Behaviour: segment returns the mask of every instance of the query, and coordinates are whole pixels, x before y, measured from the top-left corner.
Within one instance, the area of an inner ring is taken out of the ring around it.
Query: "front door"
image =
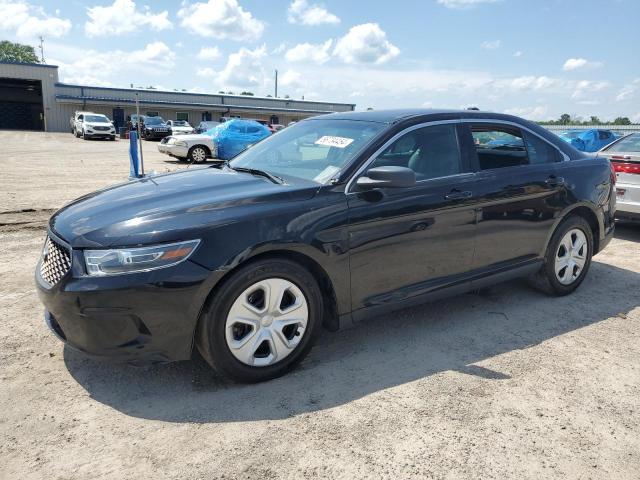
[[[117,132],[120,127],[125,127],[124,116],[124,109],[120,108],[114,108],[113,111],[113,122]]]
[[[474,269],[491,270],[539,258],[544,252],[548,234],[558,213],[564,208],[563,200],[566,190],[558,165],[562,158],[561,153],[553,146],[533,133],[509,124],[497,124],[474,122],[466,125],[475,146],[475,168],[478,172],[478,180],[475,190],[478,197],[478,220],[474,264]]]
[[[371,191],[358,192],[354,181],[347,193],[350,219],[349,231],[352,307],[354,311],[371,306],[391,306],[395,303],[423,297],[445,286],[462,285],[467,271],[471,268],[474,250],[475,216],[472,187],[475,177],[460,151],[458,140],[460,126],[457,122],[412,128],[385,147],[367,168],[390,165],[409,167],[415,171],[417,182],[415,186],[407,188],[383,188]]]

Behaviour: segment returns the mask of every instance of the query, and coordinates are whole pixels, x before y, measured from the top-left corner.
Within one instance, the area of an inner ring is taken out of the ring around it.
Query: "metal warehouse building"
[[[283,124],[321,114],[354,110],[355,104],[336,103],[220,94],[206,94],[140,89],[111,88],[64,84],[58,81],[58,66],[0,62],[0,129],[40,130],[49,131],[69,131],[69,119],[75,110],[85,110],[104,114],[113,120],[116,127],[123,127],[126,117],[135,113],[137,94],[141,115],[158,115],[167,120],[188,120],[193,126],[204,120],[217,120],[221,117],[238,117],[258,119]]]

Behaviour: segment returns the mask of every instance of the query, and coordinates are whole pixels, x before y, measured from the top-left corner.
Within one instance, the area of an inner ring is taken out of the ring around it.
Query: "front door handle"
[[[550,176],[545,182],[546,185],[551,186],[561,186],[565,185],[565,181],[563,177]]]
[[[472,196],[472,192],[470,191],[462,191],[455,189],[454,189],[443,197],[447,200],[466,199],[473,197]]]

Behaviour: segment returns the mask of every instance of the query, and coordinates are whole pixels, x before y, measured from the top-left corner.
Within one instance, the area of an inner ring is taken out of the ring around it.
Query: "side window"
[[[540,164],[557,162],[561,160],[561,156],[558,150],[542,139],[526,131],[523,132],[530,164]]]
[[[611,138],[611,136],[610,132],[604,131],[598,131],[599,139],[602,140],[606,140],[610,138]]]
[[[422,180],[453,175],[461,172],[461,159],[458,144],[455,124],[445,124],[425,127],[414,130],[400,137],[382,152],[372,163],[371,168],[382,166],[399,166],[411,168],[416,174],[416,180]]]
[[[520,129],[514,127],[499,125],[495,125],[471,124],[471,128],[473,140],[478,157],[479,165],[481,170],[493,169],[525,165],[529,163],[526,149],[522,134]]]
[[[82,121],[84,117],[83,116],[82,114],[78,116],[78,120],[81,121]]]

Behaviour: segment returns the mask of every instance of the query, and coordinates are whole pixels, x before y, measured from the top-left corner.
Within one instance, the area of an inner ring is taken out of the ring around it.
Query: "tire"
[[[116,136],[114,135],[115,136],[111,136],[109,139],[110,141],[114,141],[116,140]]]
[[[83,140],[89,140],[89,139],[88,135],[84,132],[84,129],[81,135]]]
[[[250,264],[234,273],[223,283],[204,308],[200,318],[196,335],[196,345],[202,356],[213,369],[225,377],[236,382],[251,383],[269,380],[283,375],[298,365],[309,352],[319,332],[323,309],[321,292],[313,275],[297,263],[282,259],[265,259]],[[250,309],[241,305],[254,301],[252,297],[261,299],[262,304],[252,304]],[[264,284],[270,291],[285,292],[271,298],[263,288]],[[288,320],[300,323],[282,326]],[[291,304],[282,308],[283,302]],[[241,317],[233,313],[241,312]],[[251,327],[248,322],[255,322]],[[233,344],[240,345],[234,349]]]
[[[560,223],[554,232],[548,245],[543,268],[531,278],[532,285],[550,295],[557,296],[562,296],[570,294],[582,283],[588,272],[593,254],[593,233],[589,224],[584,218],[576,215],[571,215]],[[567,238],[571,245],[571,252],[563,244],[563,240],[567,245]],[[584,249],[579,248],[580,242],[584,242]],[[584,262],[580,265],[581,256]]]
[[[202,162],[202,163],[206,162],[208,154],[207,149],[201,145],[192,146],[188,152],[188,160],[193,163],[198,163]]]
[[[80,133],[76,130],[78,129],[74,130],[74,134],[76,138],[80,138]]]

